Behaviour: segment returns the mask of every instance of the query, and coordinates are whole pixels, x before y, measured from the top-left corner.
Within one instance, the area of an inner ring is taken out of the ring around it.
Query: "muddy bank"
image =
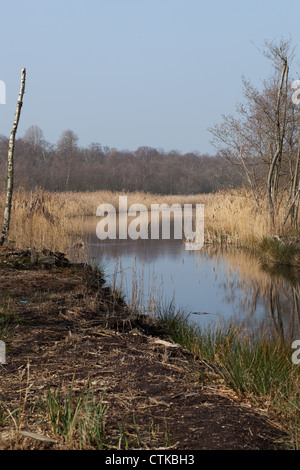
[[[285,437],[264,411],[253,409],[250,404],[241,402],[213,373],[210,367],[169,340],[168,333],[157,324],[142,317],[133,316],[121,299],[114,296],[100,273],[85,265],[72,265],[62,254],[46,251],[42,253],[0,248],[0,316],[1,338],[6,344],[6,364],[0,365],[0,449],[64,449],[83,448],[79,430],[75,430],[71,439],[62,432],[56,432],[46,409],[47,393],[59,390],[67,394],[71,387],[75,397],[90,384],[97,399],[101,400],[107,411],[103,423],[103,449],[156,449],[169,448],[181,450],[210,449],[279,449],[283,447]],[[92,439],[84,448],[97,448]]]

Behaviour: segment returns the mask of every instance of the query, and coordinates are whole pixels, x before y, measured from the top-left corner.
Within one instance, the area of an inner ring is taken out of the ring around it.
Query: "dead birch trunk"
[[[0,245],[3,245],[6,240],[8,236],[10,220],[12,199],[13,189],[14,165],[14,154],[15,138],[17,131],[19,121],[23,102],[23,97],[25,90],[26,70],[27,69],[23,68],[21,74],[21,83],[20,90],[18,98],[14,121],[9,141],[8,154],[7,179],[7,185],[6,200],[4,214],[3,226],[2,233],[0,241]]]

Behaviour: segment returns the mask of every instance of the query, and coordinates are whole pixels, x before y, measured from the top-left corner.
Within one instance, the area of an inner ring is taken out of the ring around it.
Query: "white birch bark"
[[[23,68],[21,74],[21,85],[16,108],[15,117],[12,128],[9,141],[8,155],[7,176],[7,187],[5,208],[4,212],[3,227],[0,242],[2,246],[7,239],[9,230],[11,210],[12,199],[13,191],[14,167],[14,155],[15,137],[16,135],[22,107],[23,103],[23,98],[25,90],[26,70],[27,69]]]

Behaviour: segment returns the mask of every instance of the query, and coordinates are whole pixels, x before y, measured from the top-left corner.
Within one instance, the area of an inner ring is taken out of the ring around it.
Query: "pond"
[[[99,218],[89,217],[82,220],[86,235],[86,248],[90,262],[104,269],[108,284],[121,290],[127,301],[135,309],[154,316],[160,308],[173,302],[176,309],[183,309],[190,314],[190,319],[204,327],[227,323],[233,321],[247,331],[277,334],[288,339],[298,339],[300,335],[300,284],[280,276],[269,274],[262,269],[257,259],[240,249],[227,249],[219,247],[205,246],[199,251],[187,251],[182,240],[172,238],[168,240],[161,239],[151,240],[112,239],[100,240],[96,234],[96,228]]]

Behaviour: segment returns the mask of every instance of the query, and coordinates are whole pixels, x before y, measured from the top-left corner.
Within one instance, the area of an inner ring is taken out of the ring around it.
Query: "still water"
[[[207,246],[198,251],[187,251],[182,240],[140,240],[117,240],[99,240],[95,230],[98,220],[94,218],[87,218],[85,221],[87,249],[90,262],[104,269],[108,284],[120,289],[132,307],[153,315],[161,307],[173,302],[176,309],[183,309],[190,313],[190,319],[204,327],[227,323],[232,320],[243,327],[246,331],[272,333],[296,339],[300,336],[300,287],[297,281],[292,282],[282,277],[271,275],[262,270],[257,260],[239,249],[223,249]]]

